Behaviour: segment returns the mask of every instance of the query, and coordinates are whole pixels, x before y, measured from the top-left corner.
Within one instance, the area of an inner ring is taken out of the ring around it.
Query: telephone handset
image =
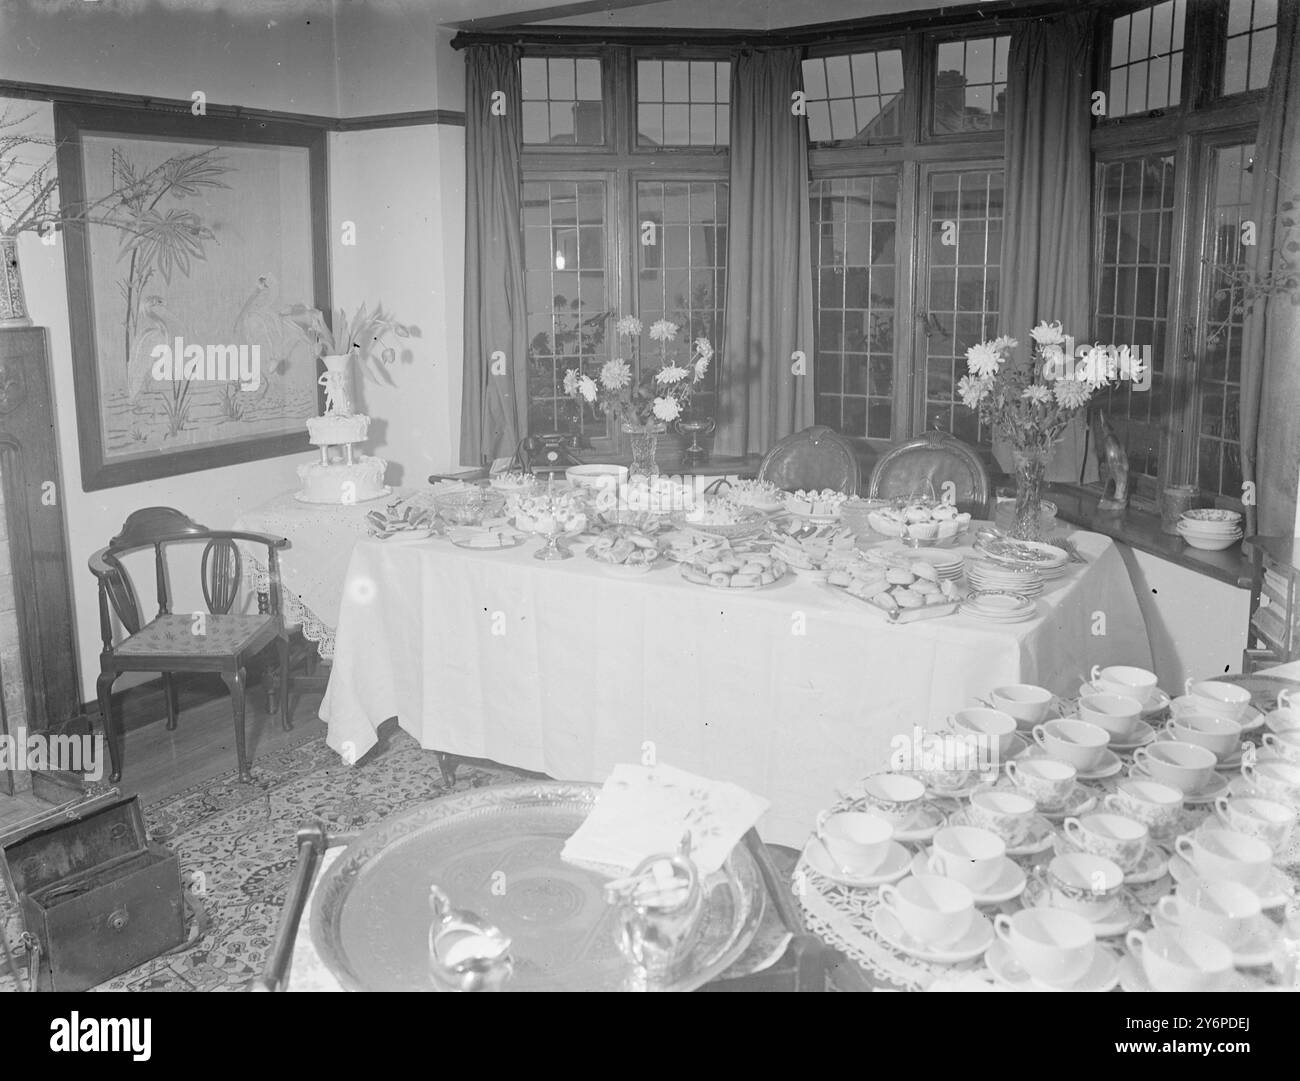
[[[569,468],[583,463],[573,453],[579,445],[577,436],[565,433],[547,433],[527,436],[519,444],[515,456],[519,469],[538,474],[562,473]]]

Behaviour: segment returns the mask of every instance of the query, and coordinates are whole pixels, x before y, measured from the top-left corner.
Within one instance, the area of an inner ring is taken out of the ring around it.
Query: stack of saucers
[[[961,605],[959,610],[963,613],[985,621],[1002,624],[1018,623],[1035,618],[1037,607],[1035,600],[1018,593],[992,590],[972,592]]]
[[[986,559],[966,558],[965,569],[967,579],[973,590],[1015,593],[1028,597],[1038,596],[1043,590],[1043,578],[1039,571],[1033,568],[1022,568],[1004,565]]]
[[[1242,515],[1235,511],[1211,508],[1184,511],[1177,526],[1178,531],[1187,544],[1195,548],[1215,551],[1227,548],[1239,541],[1243,535]]]
[[[1044,581],[1054,580],[1066,573],[1069,557],[1063,549],[1044,543],[1032,541],[1023,541],[985,535],[976,542],[975,549],[980,556],[999,565],[1015,569],[1035,569]]]
[[[898,554],[905,557],[909,562],[922,561],[932,565],[941,580],[958,580],[963,572],[963,558],[959,555],[947,550],[931,548],[919,548],[915,549],[901,549]]]

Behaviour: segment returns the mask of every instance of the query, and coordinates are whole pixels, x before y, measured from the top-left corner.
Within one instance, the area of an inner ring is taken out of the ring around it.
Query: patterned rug
[[[321,737],[258,757],[252,786],[239,783],[232,772],[144,808],[144,818],[151,838],[178,853],[185,885],[199,896],[211,923],[196,945],[182,953],[158,958],[101,985],[96,990],[165,991],[239,991],[265,967],[296,858],[296,830],[319,819],[332,832],[358,830],[416,804],[470,788],[528,780],[530,775],[500,767],[467,763],[459,765],[453,790],[444,787],[434,753],[422,750],[413,738],[394,727],[361,765],[348,767]]]

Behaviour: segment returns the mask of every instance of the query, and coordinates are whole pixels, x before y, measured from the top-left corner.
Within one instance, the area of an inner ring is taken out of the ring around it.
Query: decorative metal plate
[[[320,956],[347,990],[399,991],[435,989],[428,970],[429,886],[437,882],[456,907],[474,912],[511,935],[514,972],[506,991],[611,991],[640,989],[636,971],[617,947],[615,911],[603,901],[604,876],[560,860],[562,846],[588,815],[599,793],[598,785],[557,782],[535,783],[490,787],[438,799],[376,825],[359,836],[327,870],[317,888],[311,916],[311,936]],[[737,845],[727,862],[734,879],[720,872],[705,881],[708,897],[701,936],[687,974],[663,990],[690,991],[725,971],[745,950],[762,920],[765,896],[760,873],[744,845]]]

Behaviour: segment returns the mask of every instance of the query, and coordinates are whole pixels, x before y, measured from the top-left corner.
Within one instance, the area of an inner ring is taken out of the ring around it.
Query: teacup
[[[949,718],[949,725],[953,731],[964,737],[975,737],[989,750],[989,758],[1003,758],[1009,755],[1017,730],[1016,718],[999,709],[979,708],[960,709]]]
[[[1156,991],[1173,992],[1213,991],[1222,987],[1234,971],[1232,951],[1226,944],[1201,931],[1179,928],[1160,928],[1147,932],[1132,930],[1126,935],[1126,944],[1131,955],[1140,965],[1151,987]]]
[[[1071,764],[1051,759],[1012,759],[1005,764],[1006,773],[1016,787],[1033,799],[1039,808],[1050,810],[1061,806],[1076,784],[1077,770]]]
[[[832,860],[841,871],[851,874],[869,874],[880,866],[888,853],[894,830],[890,822],[873,814],[849,811],[832,813],[824,811],[817,817],[816,834]]]
[[[863,782],[863,802],[870,807],[872,813],[896,823],[904,821],[915,812],[924,799],[926,791],[924,783],[915,777],[897,773],[880,773],[867,777]]]
[[[1225,682],[1210,680],[1195,680],[1190,678],[1184,683],[1185,694],[1201,700],[1212,708],[1210,712],[1240,721],[1251,701],[1251,694],[1245,688]]]
[[[1034,726],[1033,738],[1048,755],[1073,766],[1079,771],[1085,772],[1097,766],[1106,750],[1109,739],[1108,733],[1097,725],[1077,720],[1055,720]]]
[[[1217,760],[1214,753],[1203,747],[1179,741],[1155,742],[1133,751],[1134,766],[1144,769],[1153,779],[1178,789],[1185,794],[1196,793],[1203,789],[1213,775]]]
[[[1160,915],[1178,925],[1204,932],[1230,945],[1240,940],[1249,922],[1261,914],[1262,908],[1259,896],[1248,887],[1231,881],[1192,879],[1179,884],[1174,894],[1161,897],[1155,906]]]
[[[1261,887],[1267,879],[1272,868],[1272,850],[1266,842],[1235,830],[1205,826],[1194,833],[1180,835],[1175,842],[1175,850],[1193,869],[1199,877],[1210,880],[1227,879],[1252,888]]]
[[[1023,684],[1014,684],[994,688],[990,693],[990,700],[994,708],[1010,715],[1022,726],[1032,726],[1045,720],[1055,696],[1047,689],[1033,685]]]
[[[931,873],[953,878],[977,893],[981,893],[989,888],[1004,870],[1006,845],[1001,837],[989,830],[971,826],[947,826],[935,833],[927,865]]]
[[[1292,763],[1300,763],[1300,730],[1294,730],[1281,733],[1267,732],[1262,736],[1263,743],[1281,758]]]
[[[1272,732],[1279,733],[1300,731],[1300,708],[1288,707],[1279,707],[1264,717],[1265,724]]]
[[[1227,828],[1258,838],[1268,844],[1275,854],[1283,851],[1297,822],[1297,812],[1291,807],[1273,800],[1257,797],[1236,797],[1220,796],[1215,802],[1216,813]]]
[[[1001,912],[994,917],[994,931],[1007,946],[1017,962],[1033,978],[1053,987],[1065,988],[1077,983],[1086,973],[1094,958],[1095,936],[1093,925],[1079,913],[1053,908],[1029,908],[1009,916]]]
[[[1036,805],[1033,799],[1020,793],[1003,789],[979,789],[971,795],[966,815],[974,825],[996,833],[1012,846],[1022,844],[1031,830],[1036,812]]]
[[[1124,872],[1115,862],[1104,857],[1085,852],[1074,852],[1055,856],[1046,867],[1045,879],[1050,892],[1053,906],[1078,912],[1091,919],[1100,917],[1112,910],[1123,889]]]
[[[1300,805],[1300,764],[1277,760],[1269,761],[1245,762],[1241,768],[1241,773],[1258,793],[1268,798],[1275,799],[1295,807]]]
[[[1104,797],[1103,804],[1107,810],[1129,817],[1145,824],[1149,830],[1162,831],[1173,825],[1179,817],[1183,802],[1183,793],[1178,789],[1157,781],[1130,778],[1119,782],[1114,793]]]
[[[1155,673],[1136,667],[1119,665],[1102,668],[1094,666],[1091,673],[1091,681],[1095,689],[1104,694],[1129,697],[1137,700],[1143,709],[1155,702],[1158,692],[1158,681]]]
[[[1079,701],[1078,712],[1080,720],[1097,726],[1105,730],[1110,738],[1122,740],[1133,734],[1141,720],[1142,703],[1135,697],[1106,694],[1084,695]]]
[[[1177,741],[1198,745],[1210,750],[1219,761],[1244,748],[1241,738],[1242,728],[1238,722],[1225,717],[1196,713],[1185,713],[1169,720],[1165,727],[1166,732]]]
[[[879,903],[891,911],[907,934],[915,941],[923,945],[940,948],[952,945],[967,933],[976,914],[974,897],[970,890],[960,882],[947,877],[926,874],[907,877],[896,885],[882,885],[879,889]]]
[[[1142,823],[1122,815],[1110,813],[1091,813],[1078,818],[1067,816],[1062,827],[1064,834],[1079,849],[1111,860],[1127,872],[1135,870],[1139,864],[1146,847],[1149,834],[1148,828]]]

